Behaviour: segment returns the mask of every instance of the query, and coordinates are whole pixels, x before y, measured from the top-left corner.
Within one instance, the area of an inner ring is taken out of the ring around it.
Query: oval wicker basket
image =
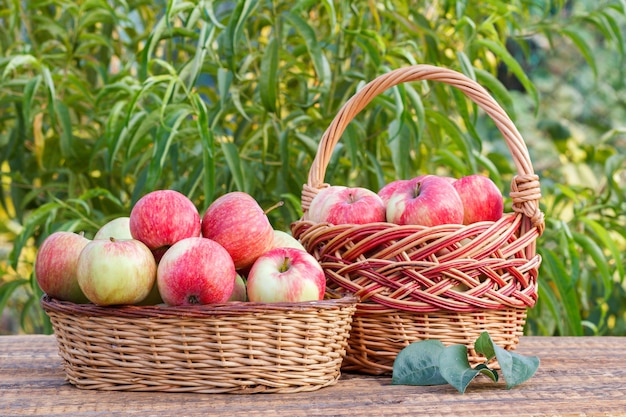
[[[68,382],[82,389],[214,393],[286,393],[316,390],[336,383],[340,376],[341,363],[345,355],[352,317],[357,303],[357,297],[350,295],[339,298],[313,302],[268,304],[247,302],[232,302],[223,304],[187,307],[141,306],[101,307],[91,304],[75,304],[44,296],[40,302],[51,320]]]
[[[292,232],[320,262],[326,273],[329,288],[346,290],[359,296],[360,300],[353,320],[347,355],[343,364],[344,370],[376,374],[391,373],[396,353],[412,342],[425,339],[439,339],[445,344],[465,344],[469,350],[471,363],[482,361],[473,349],[473,343],[482,331],[487,330],[496,344],[509,350],[514,349],[523,330],[528,309],[534,305],[537,297],[537,277],[541,259],[536,253],[536,241],[544,229],[543,213],[539,210],[540,188],[538,176],[534,174],[526,145],[511,119],[483,87],[462,74],[452,70],[428,65],[417,65],[394,70],[375,79],[363,87],[344,104],[322,137],[302,192],[302,206],[305,213],[312,199],[318,191],[328,186],[324,181],[325,172],[334,149],[347,125],[374,98],[388,89],[401,83],[425,80],[442,82],[460,90],[490,116],[503,135],[518,172],[512,181],[510,194],[514,213],[506,213],[498,222],[481,222],[469,225],[444,225],[435,227],[403,226],[387,223],[348,225],[317,224],[301,219],[292,224]]]

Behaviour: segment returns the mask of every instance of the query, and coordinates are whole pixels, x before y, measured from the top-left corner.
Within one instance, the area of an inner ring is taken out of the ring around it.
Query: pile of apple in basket
[[[198,210],[189,198],[174,190],[157,190],[144,195],[133,207],[129,217],[120,217],[104,225],[91,241],[80,234],[68,232],[54,232],[42,244],[37,255],[35,270],[40,287],[49,297],[77,303],[89,302],[102,306],[137,304],[142,305],[166,304],[172,306],[217,304],[229,301],[280,302],[294,302],[323,300],[325,291],[325,278],[322,268],[314,257],[306,252],[297,240],[285,232],[273,229],[266,214],[253,197],[243,192],[231,192],[215,200],[201,218]]]
[[[156,190],[142,197],[133,207],[129,217],[120,217],[104,225],[91,240],[78,233],[55,232],[44,241],[38,252],[35,266],[38,283],[46,294],[57,299],[80,303],[90,302],[100,306],[133,304],[152,305],[163,303],[174,306],[223,303],[229,301],[278,302],[297,302],[323,299],[326,289],[324,272],[315,258],[305,251],[304,247],[288,233],[273,229],[264,211],[253,197],[243,192],[231,192],[215,200],[201,217],[193,202],[181,193],[171,190]],[[503,197],[499,189],[488,177],[476,174],[460,178],[429,175],[390,182],[377,193],[362,187],[330,186],[320,191],[311,202],[304,219],[314,222],[338,224],[363,224],[381,222],[421,225],[430,227],[442,224],[469,224],[480,221],[496,221],[503,215]]]

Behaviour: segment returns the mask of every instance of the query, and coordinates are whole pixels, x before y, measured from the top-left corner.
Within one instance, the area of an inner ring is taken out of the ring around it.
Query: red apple
[[[119,217],[109,221],[100,228],[95,235],[93,239],[108,239],[112,237],[116,239],[131,239],[133,238],[130,231],[130,217]]]
[[[454,188],[446,179],[433,175],[415,177],[396,189],[389,199],[387,206],[387,221],[393,223],[401,225],[413,224],[426,226],[430,227],[443,224],[463,224],[463,204],[458,194]]]
[[[190,199],[181,193],[173,190],[156,190],[145,195],[137,201],[131,210],[129,224],[131,234],[133,238],[141,241],[153,251],[155,257],[159,260],[163,253],[173,244],[187,237],[199,237],[201,230],[200,216],[198,210]]]
[[[299,249],[306,250],[299,240],[298,240],[288,233],[280,230],[274,230],[274,237],[272,243],[271,248],[286,247],[290,247]]]
[[[406,186],[407,182],[414,181],[418,181],[417,178],[422,178],[427,175],[423,175],[416,177],[411,180],[396,180],[391,182],[387,184],[379,190],[378,194],[387,206],[388,201],[391,196],[399,187]],[[456,178],[448,176],[441,176],[439,177],[451,183],[457,180]]]
[[[149,248],[139,240],[131,239],[118,240],[111,238],[94,240],[88,243],[79,255],[77,266],[77,279],[81,289],[89,300],[95,304],[104,306],[109,305],[134,304],[141,302],[148,296],[155,282],[157,264]]]
[[[279,230],[274,230],[274,237],[271,245],[268,250],[275,248],[284,247],[290,247],[295,248],[306,251],[303,245],[289,233]],[[248,267],[238,269],[238,272],[247,277],[251,269],[252,265],[246,266]]]
[[[34,267],[36,279],[43,292],[52,297],[62,300],[78,303],[84,303],[88,302],[77,281],[76,269],[79,256],[83,248],[91,241],[80,234],[63,231],[53,233],[46,238],[40,246],[37,253]]]
[[[233,261],[230,255],[218,242],[202,237],[190,237],[177,242],[168,249],[160,260],[157,271],[157,280],[160,296],[167,305],[184,305],[222,303],[227,301],[232,295],[237,275]]]
[[[464,213],[463,224],[466,225],[481,221],[497,221],[502,217],[504,208],[503,196],[500,190],[490,178],[478,174],[474,174],[460,178],[452,183],[458,194],[464,206]]]
[[[331,186],[319,191],[316,196],[312,199],[306,217],[310,221],[318,223],[326,222],[337,225],[340,224],[365,224],[385,221],[385,206],[379,195],[368,189],[361,187]]]
[[[249,300],[255,302],[297,302],[319,300],[323,299],[326,286],[325,276],[322,268],[315,258],[307,252],[294,248],[275,248],[265,253],[258,258],[252,267],[248,276],[247,289]]]
[[[378,195],[380,196],[383,201],[386,207],[387,206],[389,199],[398,188],[407,187],[407,184],[412,180],[405,179],[396,180],[391,182],[387,184],[378,191]],[[416,181],[416,178],[420,178],[424,176],[420,176],[413,179],[413,181]]]
[[[209,207],[202,218],[202,236],[214,240],[225,248],[230,254],[237,270],[244,269],[252,265],[257,258],[271,247],[274,236],[273,228],[266,214],[253,197],[243,192],[230,192],[216,199]]]

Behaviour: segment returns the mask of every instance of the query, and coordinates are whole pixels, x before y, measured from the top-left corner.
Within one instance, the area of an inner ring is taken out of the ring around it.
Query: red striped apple
[[[244,269],[252,265],[259,256],[271,248],[274,235],[273,228],[267,216],[256,200],[247,193],[235,191],[226,194],[218,198],[210,205],[202,218],[202,236],[214,240],[225,248],[230,255],[237,269]]]
[[[275,248],[261,255],[253,265],[248,275],[247,284],[248,300],[255,302],[299,302],[323,299],[326,286],[325,276],[322,268],[315,258],[307,252],[294,248]]]
[[[380,196],[384,203],[386,207],[389,201],[389,200],[395,191],[399,188],[403,187],[407,187],[411,180],[409,179],[402,179],[396,180],[391,182],[387,184],[378,191],[378,195]],[[416,178],[420,178],[424,176],[420,176],[413,179],[413,181],[417,181]]]
[[[463,224],[466,225],[481,221],[497,221],[502,217],[504,208],[503,196],[500,190],[492,180],[484,175],[474,174],[460,178],[452,183],[453,186],[459,195],[464,207],[464,213]]]
[[[201,227],[200,216],[198,210],[190,199],[181,193],[173,190],[156,190],[145,195],[137,201],[131,210],[129,224],[131,234],[133,238],[141,241],[152,250],[158,261],[167,249],[175,243],[187,237],[200,237]]]
[[[340,224],[365,224],[385,221],[385,206],[379,195],[368,189],[361,187],[331,186],[319,191],[311,202],[305,218],[313,222],[318,223],[326,222],[337,225]]]
[[[110,305],[135,304],[144,300],[150,292],[155,282],[157,265],[153,255],[149,248],[140,241],[133,239],[126,239],[118,240],[111,238],[90,241],[81,252],[77,264],[77,279],[80,287],[86,296],[92,303],[103,306]]]
[[[233,261],[228,252],[218,243],[210,239],[202,237],[190,237],[177,242],[168,249],[162,257],[158,265],[157,274],[157,281],[159,292],[163,301],[169,305],[185,305],[223,303],[227,301],[232,295],[237,275]]]
[[[34,267],[36,279],[43,292],[52,297],[62,300],[78,303],[84,303],[88,302],[77,281],[76,269],[80,253],[90,241],[81,234],[63,231],[53,233],[46,238],[40,246],[37,253]]]
[[[395,224],[404,225],[410,224],[430,227],[445,224],[463,224],[463,205],[461,199],[453,186],[444,178],[433,175],[426,175],[417,177],[400,184],[390,197],[387,206],[387,221]]]

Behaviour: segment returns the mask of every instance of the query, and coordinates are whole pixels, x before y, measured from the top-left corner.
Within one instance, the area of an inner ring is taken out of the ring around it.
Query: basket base
[[[147,306],[98,307],[90,304],[75,304],[42,297],[42,306],[50,318],[68,382],[80,389],[103,390],[249,394],[254,393],[288,393],[312,391],[335,384],[340,376],[340,367],[346,350],[351,320],[357,301],[356,297],[348,296],[341,299],[299,303],[227,303],[219,305],[171,307]]]
[[[490,310],[474,312],[455,312],[447,311],[428,313],[417,313],[399,310],[388,310],[381,312],[364,311],[362,304],[358,304],[353,320],[346,356],[341,367],[342,371],[378,375],[392,374],[394,360],[399,352],[410,344],[421,340],[434,339],[441,341],[445,345],[460,344],[467,345],[470,365],[474,366],[484,362],[485,358],[477,354],[474,349],[474,343],[483,331],[488,331],[494,343],[507,350],[514,350],[523,331],[527,313],[525,309]],[[497,364],[492,365],[497,368]]]

